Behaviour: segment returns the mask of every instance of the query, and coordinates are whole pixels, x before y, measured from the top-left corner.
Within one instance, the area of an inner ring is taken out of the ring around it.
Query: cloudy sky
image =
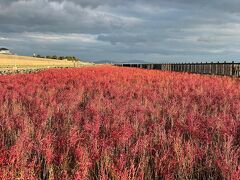
[[[171,61],[171,62],[199,60],[207,61],[212,60],[240,60],[240,0],[0,0],[0,47],[6,47],[10,49],[15,53],[21,55],[31,55],[35,53],[43,55],[74,55],[86,60],[96,61],[101,60],[123,61],[142,60],[156,62],[162,62]]]

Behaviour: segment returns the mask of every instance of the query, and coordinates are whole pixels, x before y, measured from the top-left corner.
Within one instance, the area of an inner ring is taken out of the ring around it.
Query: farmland
[[[24,74],[0,76],[0,179],[123,179],[240,179],[240,82],[238,78],[221,77],[173,72],[104,66],[95,66],[70,69],[51,69],[32,74]]]
[[[40,58],[23,56],[9,55],[0,55],[0,70],[6,70],[25,69],[23,70],[30,69],[40,69],[51,68],[70,67],[78,67],[86,65],[90,65],[90,63],[80,62],[69,61],[63,60],[46,59]]]

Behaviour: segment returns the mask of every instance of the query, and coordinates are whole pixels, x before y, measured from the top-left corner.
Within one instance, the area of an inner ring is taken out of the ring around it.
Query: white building
[[[10,50],[6,48],[0,48],[0,54],[11,54]]]

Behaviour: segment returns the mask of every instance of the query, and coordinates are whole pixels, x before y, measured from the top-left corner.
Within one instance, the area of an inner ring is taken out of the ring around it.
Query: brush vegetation
[[[0,179],[69,179],[82,180],[86,179],[95,180],[114,180],[187,179],[224,179],[235,180],[240,179],[240,85],[239,79],[191,74],[106,66],[96,66],[70,69],[52,69],[33,74],[0,76]]]

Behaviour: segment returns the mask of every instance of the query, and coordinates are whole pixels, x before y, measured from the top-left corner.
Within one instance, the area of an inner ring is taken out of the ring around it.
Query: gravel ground
[[[22,74],[35,73],[41,71],[46,69],[14,69],[16,70],[12,69],[0,69],[0,75],[4,75],[17,74]]]

